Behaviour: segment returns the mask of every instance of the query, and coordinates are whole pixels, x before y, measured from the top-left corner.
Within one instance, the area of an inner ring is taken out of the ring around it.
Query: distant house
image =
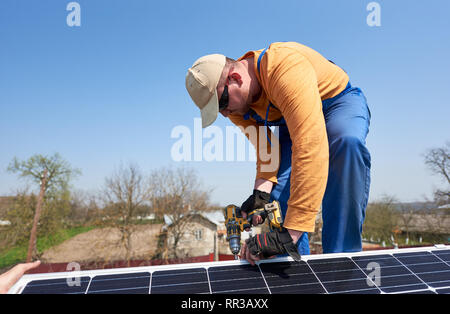
[[[444,215],[422,214],[411,214],[408,223],[403,222],[399,221],[399,226],[402,231],[408,230],[410,232],[426,233],[445,234],[450,234],[450,215]]]
[[[165,253],[166,257],[171,258],[175,257],[180,258],[207,255],[213,253],[218,254],[217,241],[217,225],[213,222],[199,214],[193,214],[183,217],[178,222],[173,223],[168,215],[164,217],[166,225],[164,226],[166,231],[163,241],[164,241],[167,252]]]
[[[427,213],[421,213],[403,214],[402,218],[398,220],[398,226],[402,234],[408,233],[409,236],[413,236],[417,238],[430,238],[440,240],[446,242],[450,242],[450,214],[448,208],[441,208]]]

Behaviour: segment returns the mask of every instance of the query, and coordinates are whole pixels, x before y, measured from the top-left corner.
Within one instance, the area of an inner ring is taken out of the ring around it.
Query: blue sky
[[[345,69],[349,73],[352,84],[363,88],[372,113],[371,129],[366,142],[372,154],[372,182],[370,200],[378,199],[384,194],[394,195],[402,201],[419,201],[431,196],[433,188],[445,184],[426,169],[422,155],[429,148],[443,146],[450,137],[450,110],[448,92],[450,84],[450,2],[446,0],[434,1],[377,1],[381,8],[381,27],[369,27],[366,22],[368,0],[273,1],[131,1],[79,0],[81,11],[81,27],[69,27],[66,22],[68,0],[41,1],[1,0],[0,9],[0,195],[9,195],[26,183],[5,170],[14,156],[25,159],[36,153],[49,155],[58,152],[75,167],[81,169],[82,175],[73,182],[74,189],[97,190],[120,163],[135,162],[146,172],[164,166],[186,166],[196,169],[205,186],[215,188],[210,199],[222,205],[230,203],[240,204],[252,192],[255,170],[253,162],[174,162],[171,157],[171,147],[177,141],[170,136],[174,127],[184,125],[193,130],[194,119],[200,116],[185,90],[184,81],[187,68],[200,56],[211,53],[220,53],[236,58],[251,50],[261,49],[276,41],[296,41],[312,47]],[[231,123],[220,116],[215,124],[223,128]]]

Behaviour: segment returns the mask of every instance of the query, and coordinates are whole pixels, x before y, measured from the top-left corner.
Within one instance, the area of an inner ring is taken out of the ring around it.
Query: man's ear
[[[229,76],[230,81],[234,81],[237,82],[239,86],[242,85],[243,81],[242,83],[242,78],[240,74],[236,72],[232,72]]]

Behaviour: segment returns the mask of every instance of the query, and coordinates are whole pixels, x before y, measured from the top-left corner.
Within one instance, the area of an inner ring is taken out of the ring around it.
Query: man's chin
[[[238,114],[242,116],[243,116],[248,113],[248,112],[250,109],[250,107],[248,107],[248,108],[237,111],[235,112]]]

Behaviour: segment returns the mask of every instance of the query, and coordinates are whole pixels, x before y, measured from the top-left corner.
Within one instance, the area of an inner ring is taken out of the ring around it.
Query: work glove
[[[253,194],[249,196],[249,198],[243,203],[240,210],[248,214],[252,212],[253,210],[258,209],[264,208],[265,205],[269,203],[270,199],[270,194],[262,191],[256,190],[253,190]],[[262,219],[262,224],[267,216],[267,215],[261,215]]]
[[[259,234],[250,238],[246,240],[246,245],[249,251],[252,255],[257,256],[261,255],[262,257],[267,258],[275,255],[288,254],[297,262],[301,260],[301,257],[289,233],[285,227],[281,231],[277,230],[276,231]]]

